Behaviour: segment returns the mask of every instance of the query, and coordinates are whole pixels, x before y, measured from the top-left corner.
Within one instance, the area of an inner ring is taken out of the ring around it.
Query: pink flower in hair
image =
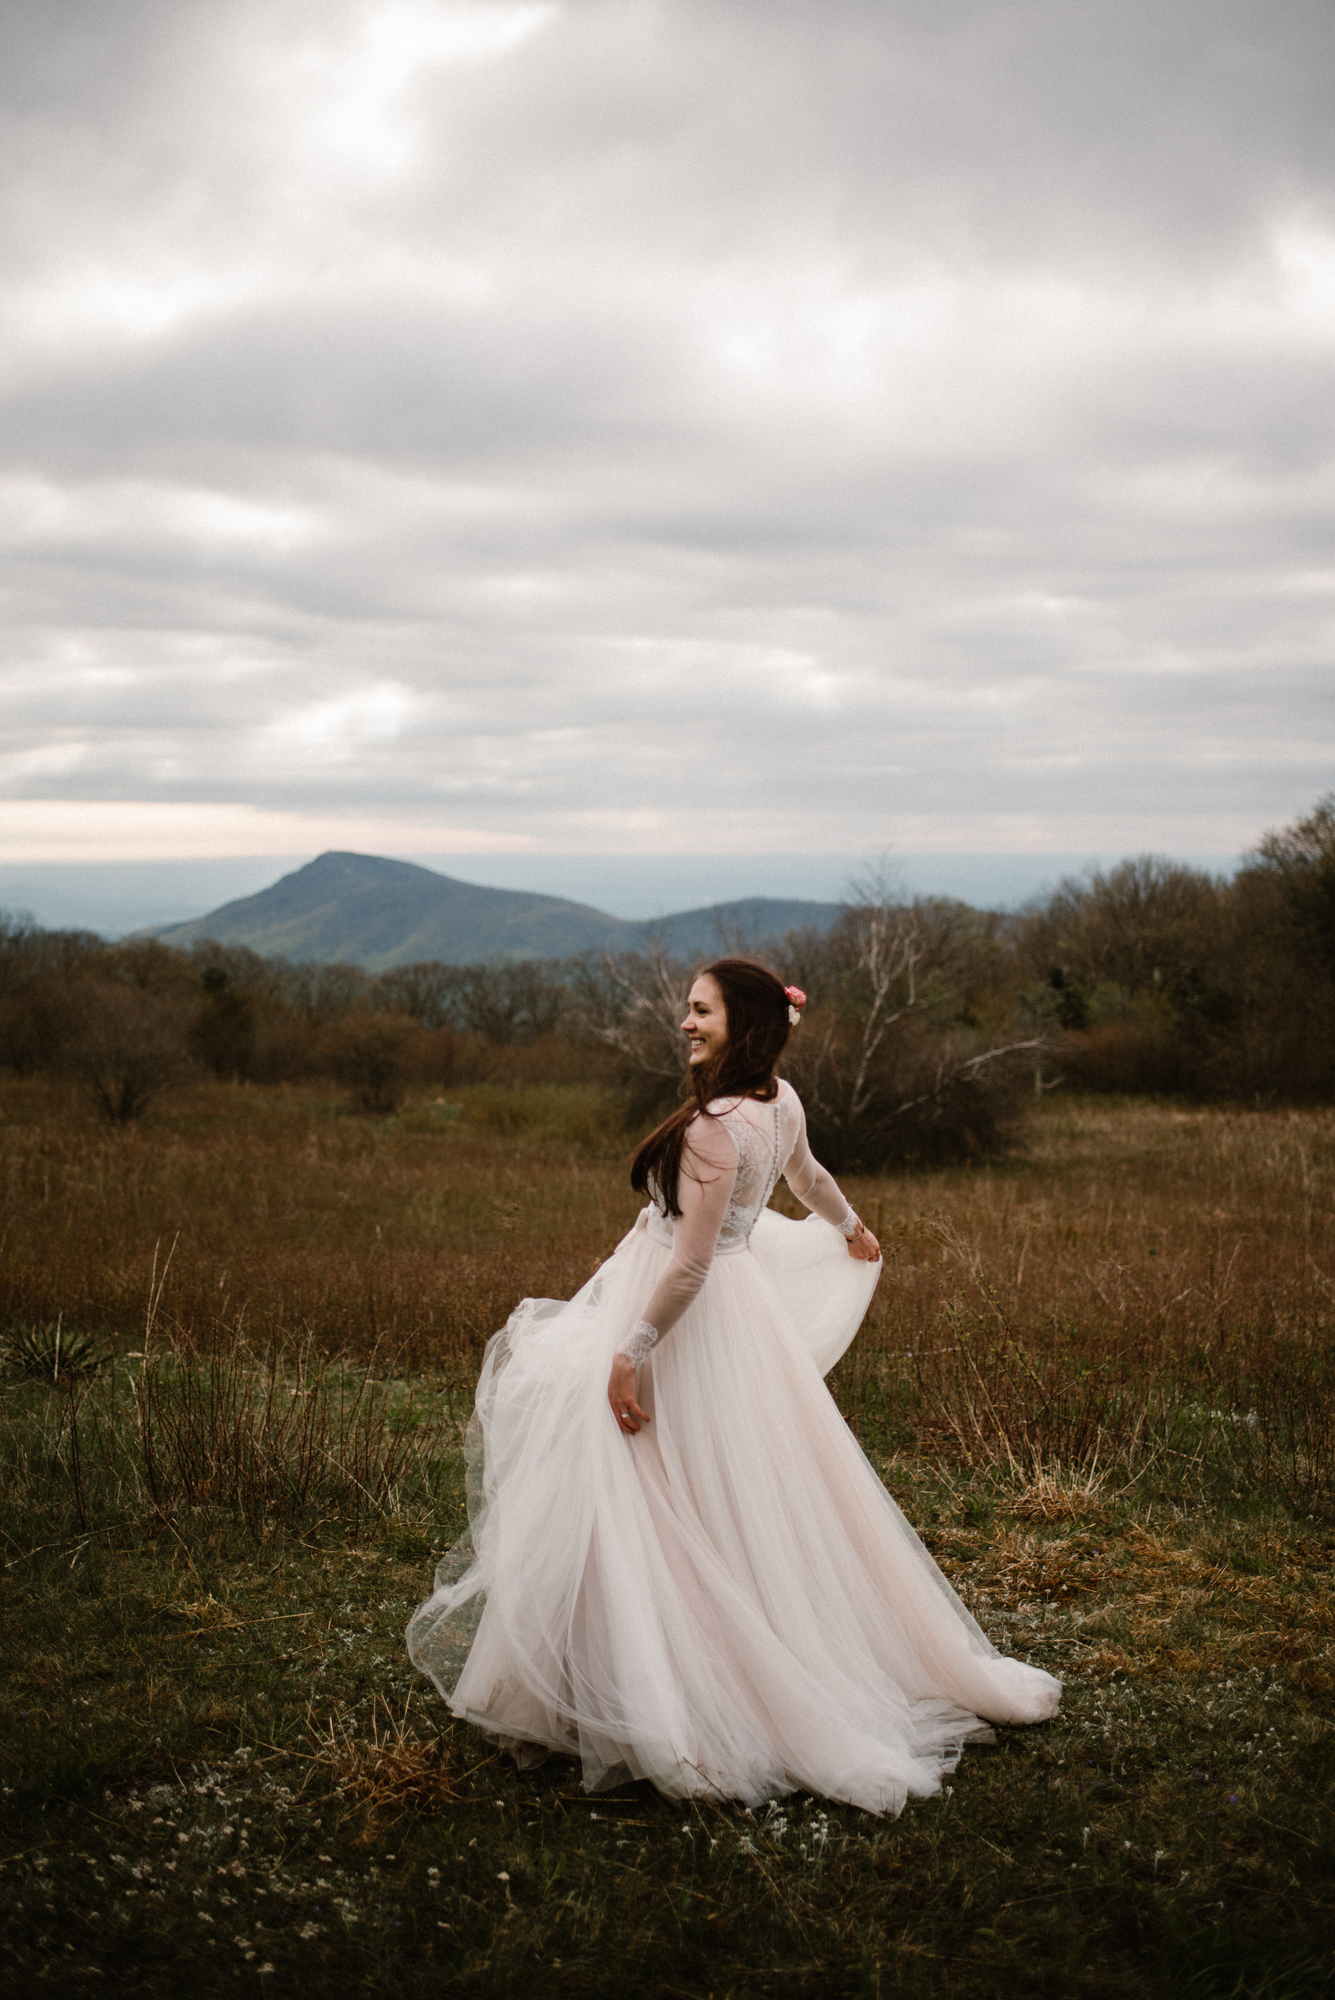
[[[789,1005],[788,1009],[790,1025],[794,1027],[800,1023],[803,1010],[807,1003],[807,996],[802,990],[794,986],[788,986],[784,989]]]

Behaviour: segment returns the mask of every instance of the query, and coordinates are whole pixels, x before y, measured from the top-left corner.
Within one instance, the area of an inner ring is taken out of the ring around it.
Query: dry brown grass
[[[635,1215],[625,1169],[632,1141],[596,1093],[481,1088],[452,1093],[462,1117],[434,1104],[383,1122],[349,1116],[317,1088],[200,1086],[154,1119],[126,1131],[108,1131],[84,1114],[70,1092],[42,1080],[0,1079],[0,1120],[5,1126],[2,1310],[14,1320],[56,1316],[130,1332],[140,1327],[155,1248],[178,1242],[164,1308],[181,1324],[204,1328],[244,1316],[252,1332],[310,1330],[328,1350],[385,1338],[424,1343],[434,1360],[487,1335],[520,1292],[562,1294],[580,1283]],[[1249,1111],[1053,1098],[1032,1125],[1025,1152],[997,1165],[849,1185],[881,1236],[888,1265],[867,1329],[878,1344],[910,1344],[954,1309],[989,1297],[1026,1337],[1097,1328],[1100,1343],[1165,1357],[1255,1340],[1322,1341],[1335,1325],[1335,1110]]]
[[[341,1104],[314,1088],[210,1085],[183,1095],[151,1122],[111,1131],[85,1115],[69,1092],[42,1080],[0,1081],[0,1122],[5,1123],[0,1324],[49,1321],[131,1337],[141,1332],[154,1262],[176,1246],[161,1303],[162,1323],[200,1343],[242,1330],[256,1347],[310,1341],[323,1353],[396,1355],[408,1366],[472,1358],[524,1291],[563,1297],[578,1287],[632,1219],[636,1203],[625,1181],[615,1117],[597,1091],[457,1092],[454,1107],[427,1104],[400,1118],[379,1121],[345,1115]],[[613,1129],[610,1155],[599,1156],[609,1122]]]
[[[1186,1109],[1166,1104],[1051,1099],[1033,1122],[1025,1152],[994,1165],[849,1185],[885,1245],[887,1270],[866,1326],[835,1386],[863,1433],[883,1422],[1028,1487],[1033,1518],[1060,1519],[1076,1496],[1155,1465],[1186,1481],[1209,1459],[1232,1492],[1273,1491],[1304,1512],[1335,1502],[1335,1397],[1330,1358],[1335,1309],[1335,1112]],[[523,1295],[570,1296],[612,1247],[635,1213],[615,1102],[592,1088],[475,1086],[383,1121],[351,1116],[317,1089],[204,1086],[138,1128],[108,1131],[51,1083],[0,1083],[0,1116],[7,1122],[0,1325],[63,1325],[68,1333],[139,1337],[154,1264],[175,1246],[159,1309],[162,1326],[188,1345],[296,1349],[469,1375],[488,1337]]]
[[[330,1715],[313,1733],[312,1763],[351,1808],[371,1814],[376,1821],[394,1820],[406,1813],[435,1814],[462,1802],[470,1794],[458,1744],[440,1735],[422,1737],[408,1721],[409,1701],[397,1715],[382,1698],[376,1697],[358,1735],[350,1729],[346,1717]],[[490,1767],[497,1759],[483,1749],[473,1761]]]
[[[1117,1468],[1159,1466],[1186,1480],[1210,1458],[1233,1492],[1272,1490],[1306,1512],[1335,1500],[1335,1292],[1335,1115],[1328,1111],[1249,1112],[1086,1100],[1051,1104],[1033,1124],[1027,1154],[1000,1166],[878,1186],[862,1195],[886,1250],[887,1276],[838,1386],[851,1411],[883,1401],[914,1431],[1034,1488],[1031,1506],[1041,1513],[1044,1477],[1066,1487],[1105,1484]]]
[[[1012,1163],[879,1185],[870,1207],[887,1253],[888,1280],[882,1284],[872,1323],[888,1343],[938,1322],[944,1307],[992,1297],[1015,1330],[1049,1339],[1070,1328],[1108,1348],[1128,1346],[1165,1361],[1196,1349],[1223,1352],[1238,1341],[1319,1342],[1335,1328],[1335,1111],[1205,1109],[1146,1102],[1052,1099],[1031,1127],[1026,1152]]]

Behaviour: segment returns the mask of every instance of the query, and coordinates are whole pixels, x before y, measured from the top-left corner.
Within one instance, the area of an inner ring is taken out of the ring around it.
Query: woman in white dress
[[[409,1654],[451,1704],[527,1765],[554,1751],[580,1758],[588,1790],[646,1777],[665,1793],[758,1803],[798,1789],[886,1814],[936,1790],[968,1738],[988,1735],[988,1723],[1032,1724],[1056,1713],[1061,1685],[1049,1674],[997,1653],[940,1572],[866,1460],[821,1379],[857,1330],[880,1270],[878,1245],[810,1151],[800,1099],[773,1073],[803,998],[758,964],[723,958],[697,977],[688,1004],[689,1100],[639,1147],[631,1180],[650,1200],[615,1252],[571,1301],[524,1300],[486,1349],[469,1437],[469,1533],[438,1568],[435,1591],[409,1623]],[[780,1173],[812,1216],[796,1224],[765,1208]]]

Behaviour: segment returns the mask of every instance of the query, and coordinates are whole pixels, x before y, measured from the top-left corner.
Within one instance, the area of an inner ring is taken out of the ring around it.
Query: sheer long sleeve
[[[795,1197],[807,1207],[847,1235],[851,1235],[857,1227],[858,1219],[833,1177],[813,1156],[809,1143],[804,1112],[798,1104],[800,1122],[797,1137],[783,1169],[784,1178]]]
[[[683,1149],[678,1194],[680,1217],[676,1224],[672,1257],[621,1351],[638,1366],[655,1342],[669,1331],[697,1295],[710,1269],[718,1237],[737,1178],[738,1156],[735,1144],[720,1120],[698,1116],[688,1128]]]

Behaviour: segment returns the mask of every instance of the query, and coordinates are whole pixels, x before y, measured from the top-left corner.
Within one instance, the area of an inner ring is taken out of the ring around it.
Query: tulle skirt
[[[853,1263],[834,1231],[828,1251],[804,1224],[765,1221],[771,1244],[717,1257],[696,1300],[640,1370],[640,1399],[653,1421],[632,1438],[617,1427],[605,1394],[611,1358],[670,1257],[670,1244],[644,1218],[572,1301],[525,1300],[486,1349],[469,1436],[469,1532],[438,1568],[435,1591],[409,1623],[409,1654],[451,1704],[526,1764],[554,1751],[579,1758],[590,1791],[645,1777],[670,1796],[704,1795],[756,1804],[798,1789],[886,1814],[936,1790],[969,1738],[989,1735],[989,1723],[1032,1724],[1056,1713],[1061,1686],[1051,1675],[997,1653],[935,1565],[859,1448],[820,1377],[832,1339],[804,1340],[771,1273],[797,1272],[790,1290],[818,1318],[820,1256],[834,1297]],[[792,1232],[775,1255],[774,1224]]]

